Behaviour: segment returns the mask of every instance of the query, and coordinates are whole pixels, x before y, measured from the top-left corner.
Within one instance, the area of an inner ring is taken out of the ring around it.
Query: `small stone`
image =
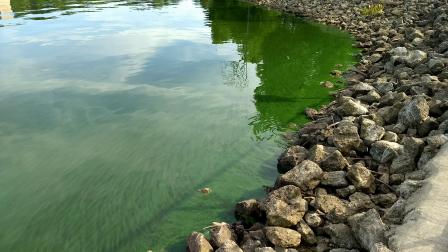
[[[372,195],[371,198],[374,203],[382,207],[386,207],[386,208],[390,207],[396,202],[397,198],[397,196],[393,193],[388,193],[386,194],[382,194]]]
[[[300,245],[301,241],[301,237],[300,233],[294,230],[288,228],[278,227],[265,227],[265,230],[266,236],[270,242],[276,246],[278,246],[283,248],[287,248],[296,247]]]
[[[381,140],[372,144],[370,151],[370,153],[373,159],[381,163],[386,163],[390,161],[401,153],[403,148],[400,144],[394,142],[390,142],[382,140]]]
[[[331,73],[333,75],[337,77],[338,77],[342,76],[342,72],[339,70],[332,70]]]
[[[365,95],[359,97],[357,98],[361,101],[370,104],[379,101],[381,98],[380,94],[376,91],[375,90],[371,90],[370,92]]]
[[[325,226],[324,228],[324,232],[329,236],[330,236],[331,242],[337,247],[346,248],[348,249],[359,248],[359,246],[355,238],[352,233],[351,228],[346,225],[341,223],[339,224],[330,224]]]
[[[369,84],[362,82],[357,84],[356,84],[350,87],[352,88],[349,88],[353,91],[355,95],[360,94],[366,94],[371,91],[374,90],[374,87]]]
[[[378,213],[375,209],[371,209],[365,212],[356,214],[348,218],[349,225],[351,226],[352,232],[361,246],[364,250],[369,250],[374,247],[375,244],[381,242],[385,243],[386,241],[385,235],[386,229],[386,225],[382,221]]]
[[[348,178],[358,190],[364,190],[370,193],[374,192],[376,187],[374,182],[375,180],[374,176],[371,174],[370,170],[365,167],[362,163],[357,163],[351,166],[350,165],[347,175]]]
[[[314,189],[320,182],[321,177],[323,173],[322,169],[314,162],[309,160],[305,160],[297,166],[291,170],[284,174],[280,176],[279,181],[280,185],[294,185],[305,191]]]
[[[310,227],[306,222],[302,220],[302,221],[299,222],[297,226],[297,230],[301,235],[301,237],[302,241],[308,244],[314,244],[317,242],[316,237],[313,231]]]
[[[382,55],[378,53],[375,53],[370,56],[370,61],[373,63],[375,63],[381,60],[382,56]]]
[[[212,252],[214,251],[213,248],[203,234],[196,232],[194,232],[189,236],[188,241],[188,247],[190,252]]]
[[[307,209],[307,203],[302,197],[300,188],[292,185],[287,185],[269,193],[263,204],[263,208],[266,212],[267,224],[269,225],[287,227],[294,226],[301,220],[305,213]]]
[[[418,50],[412,50],[414,51],[410,51],[406,57],[404,59],[406,64],[411,67],[415,67],[420,64],[421,64],[427,59],[427,55],[425,52]]]
[[[330,81],[326,81],[322,83],[321,86],[327,88],[334,88],[334,83],[333,83]]]
[[[402,183],[405,179],[405,178],[404,174],[391,174],[389,177],[389,183],[392,185],[397,185]]]
[[[277,167],[279,171],[283,173],[288,171],[299,164],[306,159],[308,155],[308,152],[304,147],[296,145],[290,147],[284,152],[282,153],[278,159]]]
[[[346,172],[342,171],[334,171],[332,172],[324,172],[322,177],[321,184],[325,186],[340,187],[344,187],[348,185],[348,183],[345,177],[346,177]]]
[[[327,155],[325,159],[322,160],[321,164],[320,164],[323,170],[328,171],[335,171],[342,170],[348,166],[349,165],[348,161],[347,161],[339,150],[334,150],[331,154]]]
[[[444,68],[444,62],[439,59],[430,59],[428,63],[428,66],[430,70],[433,74],[437,74],[441,72]]]
[[[318,213],[314,212],[307,212],[304,217],[305,222],[311,227],[315,228],[318,227],[323,224],[323,220]]]
[[[383,119],[386,124],[392,124],[397,122],[398,116],[398,115],[404,104],[403,102],[398,102],[391,106],[387,106],[379,109],[377,112]]]
[[[391,131],[386,131],[382,139],[382,140],[390,142],[398,142],[398,135],[395,133]]]

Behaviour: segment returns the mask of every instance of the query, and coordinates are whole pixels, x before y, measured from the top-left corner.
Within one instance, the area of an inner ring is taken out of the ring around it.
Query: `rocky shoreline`
[[[336,0],[252,0],[257,4],[295,13],[317,21],[339,27],[354,34],[363,57],[357,66],[343,74],[348,86],[335,94],[335,101],[319,110],[307,109],[306,114],[313,120],[298,131],[292,144],[278,159],[279,178],[263,200],[250,199],[237,203],[235,208],[236,224],[214,223],[209,232],[209,240],[201,233],[193,232],[188,239],[187,252],[204,251],[236,252],[245,251],[265,252],[272,251],[320,251],[343,252],[368,251],[375,252],[396,251],[394,243],[389,239],[397,225],[401,224],[405,215],[406,199],[422,186],[426,173],[423,167],[448,139],[448,3],[444,0],[416,0],[396,1],[386,0],[382,2]],[[373,5],[381,8],[375,12],[368,12]]]

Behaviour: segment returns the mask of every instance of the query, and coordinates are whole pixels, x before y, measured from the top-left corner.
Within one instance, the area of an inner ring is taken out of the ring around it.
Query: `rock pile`
[[[278,159],[278,169],[281,174],[264,200],[251,199],[239,202],[234,210],[238,223],[215,226],[210,230],[211,240],[196,232],[187,240],[189,252],[206,251],[326,251],[337,252],[360,251],[391,251],[388,247],[388,236],[392,226],[400,224],[404,216],[406,199],[422,185],[425,174],[422,168],[448,139],[448,6],[444,0],[429,0],[383,1],[384,13],[380,16],[362,16],[361,9],[374,2],[354,0],[253,0],[257,3],[296,13],[349,31],[355,36],[362,51],[362,58],[355,68],[344,74],[348,87],[335,94],[335,101],[318,111],[310,109],[305,112],[314,120],[300,129],[293,144]]]

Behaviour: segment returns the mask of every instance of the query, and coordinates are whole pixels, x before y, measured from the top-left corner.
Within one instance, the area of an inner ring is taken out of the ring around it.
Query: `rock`
[[[357,212],[364,211],[375,207],[374,203],[373,203],[368,195],[361,192],[356,192],[349,196],[350,203],[349,206]]]
[[[307,209],[307,203],[302,197],[300,188],[292,185],[287,185],[269,193],[263,204],[263,208],[266,212],[267,224],[275,226],[288,227],[296,225],[300,221],[304,215]]]
[[[370,250],[370,252],[394,252],[388,248],[382,243],[375,243],[373,247]]]
[[[358,133],[358,128],[352,123],[343,123],[345,124],[341,124],[332,132],[334,133],[333,140],[334,145],[343,153],[350,153],[350,151],[360,149],[362,145],[362,141]]]
[[[188,241],[188,246],[189,252],[212,252],[214,251],[212,247],[208,241],[204,236],[203,234],[196,232],[194,232],[189,236]]]
[[[442,60],[438,59],[430,59],[428,63],[428,66],[431,72],[431,73],[436,74],[440,73],[444,68],[444,64]]]
[[[368,169],[361,163],[355,163],[355,164],[349,167],[347,175],[348,178],[357,189],[366,191],[370,193],[374,193],[376,187],[374,181],[375,183],[375,179],[374,177]]]
[[[398,115],[398,118],[399,122],[408,127],[415,128],[425,120],[429,117],[429,106],[425,99],[421,96],[416,96],[418,97],[415,97],[401,109]]]
[[[331,74],[337,77],[340,77],[342,74],[343,73],[339,70],[333,70],[332,69]]]
[[[361,132],[360,137],[369,145],[376,141],[381,140],[385,133],[385,129],[382,127],[377,125],[374,121],[364,118],[363,117],[361,124]]]
[[[373,195],[371,196],[371,200],[377,205],[387,208],[392,206],[397,200],[397,196],[393,193],[388,193],[386,194],[381,194]]]
[[[273,244],[280,247],[285,248],[298,247],[301,242],[301,237],[300,233],[294,230],[288,228],[278,227],[265,227],[265,233],[268,240]]]
[[[390,142],[398,142],[398,135],[395,133],[390,131],[386,131],[382,139],[382,140]]]
[[[426,143],[427,141],[428,145],[434,147],[432,148],[437,148],[443,145],[447,142],[448,142],[448,137],[444,134],[438,134],[436,135],[430,136],[426,138]]]
[[[405,179],[405,178],[404,174],[391,174],[389,177],[389,184],[393,185],[397,185],[402,183]]]
[[[392,124],[397,122],[398,116],[398,115],[400,111],[404,105],[405,104],[401,102],[397,102],[392,106],[388,106],[381,108],[377,111],[378,115],[381,116],[386,124]]]
[[[417,171],[410,172],[405,174],[405,179],[414,180],[424,180],[426,177],[426,172],[423,170],[415,170]]]
[[[314,189],[320,182],[321,177],[323,172],[319,165],[309,160],[305,160],[297,166],[292,169],[279,177],[279,183],[282,185],[294,185],[305,191]]]
[[[378,53],[375,53],[370,56],[370,61],[373,63],[375,63],[381,60],[382,56],[382,55]]]
[[[437,129],[439,124],[438,123],[436,119],[432,117],[429,117],[419,125],[417,126],[418,134],[420,137],[424,137],[428,135],[431,131]]]
[[[243,252],[243,250],[232,240],[228,240],[221,246],[215,251],[217,252]]]
[[[314,145],[309,151],[309,160],[310,160],[320,165],[321,163],[328,155],[338,149],[335,149],[337,148],[325,146],[318,144],[319,145]]]
[[[373,159],[381,163],[386,163],[390,161],[397,156],[402,153],[403,149],[403,147],[399,144],[394,142],[390,142],[382,140],[381,140],[372,144],[370,151],[370,153]]]
[[[397,188],[397,192],[400,196],[401,197],[405,199],[409,198],[411,195],[423,185],[423,183],[422,181],[410,180],[406,180]]]
[[[357,84],[356,84],[350,87],[350,88],[354,93],[354,95],[362,94],[366,94],[371,91],[374,90],[374,87],[366,83],[362,82]]]
[[[324,231],[330,238],[332,243],[337,247],[346,248],[348,249],[359,248],[359,246],[357,242],[352,233],[351,228],[346,225],[341,223],[339,224],[331,224],[327,225],[324,227]]]
[[[336,191],[337,195],[343,198],[345,198],[354,193],[355,191],[356,193],[356,188],[352,185],[350,185],[344,188],[336,189]]]
[[[356,214],[348,218],[348,222],[351,227],[353,233],[362,248],[369,250],[374,247],[375,244],[380,242],[384,243],[386,242],[385,235],[386,229],[386,225],[382,221],[378,213],[375,209],[371,209],[365,212]]]
[[[399,198],[390,208],[386,209],[383,218],[387,223],[396,224],[401,224],[404,216],[406,214],[405,207],[405,201],[403,198]]]
[[[312,245],[310,244],[314,244],[317,242],[316,237],[312,229],[306,223],[306,222],[302,220],[302,221],[299,222],[297,226],[297,230],[301,235],[301,240],[306,243]]]
[[[235,241],[234,236],[231,230],[228,225],[229,224],[225,224],[223,225],[217,225],[212,228],[211,227],[210,234],[211,240],[215,247],[220,247],[224,245],[227,241]]]
[[[425,52],[418,50],[412,50],[414,51],[410,51],[406,57],[404,59],[405,63],[409,66],[411,67],[415,67],[418,65],[423,63],[427,59],[427,55]]]
[[[322,212],[326,214],[326,218],[332,221],[336,222],[340,222],[345,220],[351,213],[347,202],[343,201],[337,197],[332,195],[318,195],[316,198],[315,203],[315,207],[322,211]]]
[[[358,116],[360,115],[367,114],[369,110],[358,101],[350,97],[342,97],[339,102],[341,105],[336,109],[338,113],[342,116]]]
[[[252,252],[257,251],[257,249],[263,246],[261,242],[262,241],[251,239],[246,239],[248,240],[244,240],[241,244],[241,249],[245,252]]]
[[[361,101],[370,104],[379,101],[381,98],[380,94],[376,91],[375,90],[371,90],[365,95],[359,97],[357,98]]]
[[[403,149],[403,153],[399,154],[399,156],[393,160],[390,169],[391,174],[404,173],[412,171],[415,169],[417,159],[420,155],[423,149],[424,141],[420,139],[412,137],[404,137],[401,143],[404,147]]]
[[[335,171],[342,170],[348,166],[349,165],[348,161],[347,161],[339,150],[336,150],[326,156],[321,162],[321,166],[323,170],[328,171]]]
[[[290,147],[284,152],[282,153],[278,159],[277,167],[279,171],[279,172],[283,173],[288,171],[299,164],[306,159],[308,155],[308,152],[304,147],[296,145]]]
[[[331,172],[324,172],[322,177],[321,184],[322,185],[326,186],[339,187],[344,187],[348,185],[348,183],[345,177],[346,177],[346,173],[343,171],[335,171]]]
[[[334,83],[333,83],[330,81],[326,81],[322,83],[321,86],[327,88],[334,88]]]
[[[340,248],[337,248],[329,250],[329,252],[359,252],[359,250],[355,249],[348,249]]]
[[[246,200],[238,202],[235,207],[235,216],[237,220],[241,220],[244,223],[249,225],[254,223],[262,219],[263,215],[261,211],[259,202],[257,200],[253,199],[248,199],[250,200]]]
[[[261,248],[257,248],[256,247],[255,252],[276,252],[273,248],[269,247],[262,247]]]
[[[314,212],[307,212],[304,217],[305,222],[311,227],[315,228],[318,227],[323,224],[323,220],[318,213]]]

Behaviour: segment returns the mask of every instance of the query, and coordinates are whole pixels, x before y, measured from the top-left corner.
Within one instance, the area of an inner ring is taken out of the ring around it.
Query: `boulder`
[[[381,140],[376,142],[371,145],[370,153],[373,159],[381,163],[385,163],[389,162],[394,158],[401,154],[403,150],[403,146],[397,143]]]
[[[237,245],[235,241],[231,240],[228,240],[221,246],[215,251],[218,252],[243,252],[243,250]]]
[[[370,170],[365,167],[362,163],[359,162],[349,167],[347,175],[348,178],[352,183],[358,190],[363,190],[370,193],[374,193],[376,188],[375,183],[375,179]]]
[[[210,231],[210,237],[212,242],[215,246],[216,247],[220,247],[224,245],[227,241],[235,241],[234,235],[228,224],[225,224],[221,225],[217,225],[212,227]]]
[[[279,172],[283,173],[288,171],[299,164],[306,159],[308,155],[308,152],[304,147],[296,145],[290,147],[284,152],[282,153],[278,159],[277,167],[279,171]]]
[[[350,97],[343,96],[345,97],[341,97],[339,102],[340,106],[335,110],[342,116],[356,116],[363,115],[368,113],[368,109],[358,101]]]
[[[361,124],[361,130],[360,137],[369,145],[376,141],[381,140],[385,133],[385,129],[382,127],[378,125],[373,121],[365,118],[363,118]]]
[[[188,246],[189,252],[212,252],[214,251],[213,248],[203,234],[196,232],[194,232],[189,236],[188,241]]]
[[[335,171],[342,170],[348,166],[349,164],[348,162],[339,150],[335,150],[329,154],[322,160],[320,166],[321,164],[322,169],[326,171]]]
[[[305,243],[310,244],[308,245],[314,244],[317,242],[316,237],[313,231],[310,227],[305,221],[301,220],[297,225],[297,230],[301,235],[301,240]]]
[[[342,171],[334,171],[332,172],[324,172],[322,177],[321,184],[322,185],[326,186],[339,187],[344,187],[348,185],[348,183],[346,179],[346,172]]]
[[[300,233],[294,230],[288,228],[278,227],[265,227],[265,233],[267,238],[270,242],[276,246],[282,247],[283,248],[287,248],[296,247],[300,245],[301,241],[301,237]]]
[[[398,117],[398,121],[402,124],[408,127],[415,128],[429,117],[429,106],[424,97],[420,96],[416,96],[402,108],[399,112]]]
[[[331,224],[324,226],[323,230],[330,238],[332,243],[337,247],[351,249],[355,248],[359,248],[359,246],[356,240],[351,231],[350,227],[344,224],[340,223],[341,224]]]
[[[309,160],[305,160],[297,166],[292,169],[279,177],[279,185],[294,185],[305,191],[314,189],[320,182],[323,172],[319,165]]]
[[[345,220],[352,213],[349,207],[347,202],[342,200],[335,196],[322,194],[323,195],[318,195],[315,200],[315,207],[320,210],[324,213],[326,214],[326,218],[334,222],[341,222]]]
[[[300,188],[292,185],[287,185],[269,193],[262,206],[266,213],[267,223],[269,225],[285,227],[295,226],[303,217],[307,209],[307,203],[302,197]]]
[[[356,214],[348,218],[348,222],[351,227],[352,232],[363,249],[370,250],[377,243],[385,243],[386,241],[385,235],[386,229],[386,225],[382,221],[378,213],[375,209],[371,209],[365,212]]]

